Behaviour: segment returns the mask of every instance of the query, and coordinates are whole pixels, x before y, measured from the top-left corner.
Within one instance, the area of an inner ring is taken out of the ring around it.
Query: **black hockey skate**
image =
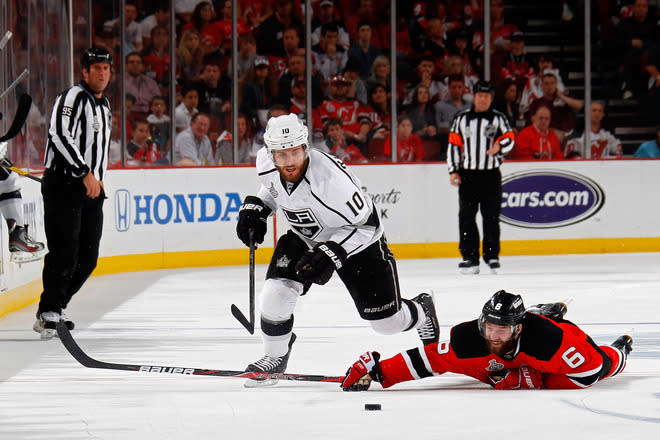
[[[433,299],[432,295],[428,293],[422,293],[411,300],[418,304],[420,304],[424,312],[425,317],[422,326],[416,329],[423,345],[427,345],[438,342],[440,333],[438,321]]]
[[[37,319],[33,326],[33,330],[38,333],[40,333],[40,338],[43,340],[49,340],[56,336],[57,336],[57,332],[56,327],[61,318],[59,313],[50,311],[37,314]]]
[[[288,351],[284,356],[278,357],[271,357],[267,355],[263,357],[255,362],[250,364],[246,367],[245,371],[250,372],[279,373],[284,373],[286,369],[293,344],[296,339],[295,333],[292,333],[288,346]],[[248,379],[244,385],[247,388],[270,386],[274,385],[280,380],[276,378],[267,378],[265,379]]]
[[[479,263],[478,261],[466,260],[462,260],[458,265],[459,270],[461,274],[469,275],[472,274],[479,274],[480,270],[479,269]]]
[[[563,318],[567,311],[567,305],[562,302],[558,302],[554,303],[550,303],[538,304],[528,307],[526,311],[547,317],[554,320],[563,319]]]
[[[632,350],[632,346],[633,340],[631,336],[627,335],[622,335],[615,340],[611,345],[613,347],[618,349],[623,352],[627,357]]]
[[[28,234],[28,225],[18,225],[14,219],[8,219],[7,221],[9,232],[9,250],[11,254],[11,261],[17,263],[24,263],[41,260],[45,256],[46,252],[44,244],[36,241]]]

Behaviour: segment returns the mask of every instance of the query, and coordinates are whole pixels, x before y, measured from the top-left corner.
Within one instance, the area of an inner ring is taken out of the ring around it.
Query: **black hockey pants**
[[[87,198],[85,186],[80,178],[72,178],[47,170],[44,175],[41,190],[44,203],[44,221],[49,253],[46,255],[43,271],[43,290],[39,304],[38,313],[49,311],[61,312],[86,281],[96,266],[98,257],[100,239],[102,235],[104,191],[95,199]]]

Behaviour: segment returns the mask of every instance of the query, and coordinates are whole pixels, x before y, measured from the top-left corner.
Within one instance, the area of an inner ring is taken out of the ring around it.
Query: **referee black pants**
[[[92,199],[86,196],[86,189],[81,179],[63,176],[48,169],[44,174],[41,189],[44,205],[44,220],[47,242],[49,251],[45,258],[42,278],[43,288],[39,304],[38,313],[49,311],[60,313],[68,304],[72,297],[82,286],[95,268],[97,263],[103,220],[102,208],[105,197],[103,190],[98,198]]]
[[[483,221],[483,257],[484,261],[498,258],[500,250],[500,234],[499,219],[501,211],[502,195],[501,171],[497,168],[490,170],[460,170],[461,184],[459,188],[459,248],[464,260],[479,262],[479,232],[476,221],[476,214],[480,210]]]

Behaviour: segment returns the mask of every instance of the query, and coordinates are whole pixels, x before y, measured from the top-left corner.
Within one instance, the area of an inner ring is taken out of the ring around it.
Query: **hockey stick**
[[[250,248],[249,246],[249,308],[250,320],[248,321],[244,314],[240,311],[236,305],[232,304],[231,307],[231,311],[234,317],[247,329],[250,334],[254,334],[255,320],[255,249],[254,230],[250,228],[249,233]]]
[[[43,182],[41,178],[22,169],[21,169],[9,164],[3,159],[4,160],[0,160],[0,166],[8,170],[16,172],[18,174],[23,176],[40,183]]]
[[[2,142],[13,138],[18,135],[24,124],[26,120],[29,113],[31,107],[32,99],[28,94],[21,95],[15,117],[8,131],[4,135],[0,137],[0,142]]]
[[[227,370],[205,369],[185,367],[163,366],[101,362],[92,358],[85,353],[73,338],[64,321],[57,322],[57,333],[64,346],[67,350],[79,363],[88,368],[107,369],[114,370],[147,372],[154,373],[211,376],[230,377],[262,380],[269,379],[337,383],[341,383],[344,376],[333,376],[298,374],[288,373],[274,373],[254,372]]]
[[[17,87],[20,82],[26,77],[27,77],[29,73],[28,69],[24,69],[24,71],[20,74],[18,78],[15,79],[7,89],[0,94],[0,99],[4,98],[6,95],[10,93],[13,89]]]

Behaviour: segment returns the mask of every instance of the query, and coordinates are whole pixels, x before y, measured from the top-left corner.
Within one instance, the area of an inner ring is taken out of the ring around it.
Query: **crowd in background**
[[[397,3],[396,60],[390,57],[390,0],[313,0],[311,66],[306,66],[303,3],[299,0],[238,0],[236,72],[232,72],[231,0],[174,0],[176,56],[175,108],[170,109],[170,7],[166,0],[127,0],[125,10],[125,41],[120,41],[118,9],[94,7],[93,43],[115,53],[114,78],[107,92],[116,111],[123,95],[127,102],[124,118],[115,112],[111,164],[121,166],[121,146],[125,146],[127,166],[164,165],[221,165],[254,163],[257,150],[263,145],[263,131],[269,116],[292,112],[311,124],[313,146],[341,157],[346,163],[391,160],[392,124],[397,124],[397,162],[445,160],[449,128],[455,113],[471,108],[473,86],[484,75],[484,0],[433,0]],[[566,77],[550,54],[527,54],[524,21],[507,12],[505,0],[491,0],[490,77],[496,91],[494,107],[504,113],[517,134],[516,145],[509,158],[519,160],[581,158],[587,149],[591,158],[621,158],[621,144],[603,124],[607,106],[597,100],[592,103],[588,118],[591,123],[590,148],[585,146],[581,127],[576,124],[585,112],[583,101],[570,93],[564,84]],[[592,2],[601,45],[614,49],[610,67],[616,74],[620,99],[639,98],[660,108],[659,34],[655,3],[649,8],[649,0]],[[582,2],[563,0],[558,13],[564,22],[578,23]],[[238,109],[238,133],[232,133],[232,106]],[[238,102],[232,102],[232,80],[237,76]],[[306,68],[312,68],[311,90],[306,90]],[[394,93],[398,113],[393,116],[390,103]],[[120,90],[120,75],[126,75],[126,90]],[[396,63],[397,78],[391,82],[392,63]],[[121,124],[126,127],[127,139],[121,139]],[[307,93],[311,93],[312,109],[307,109]],[[234,136],[239,146],[235,157]],[[170,138],[173,123],[176,135]]]

